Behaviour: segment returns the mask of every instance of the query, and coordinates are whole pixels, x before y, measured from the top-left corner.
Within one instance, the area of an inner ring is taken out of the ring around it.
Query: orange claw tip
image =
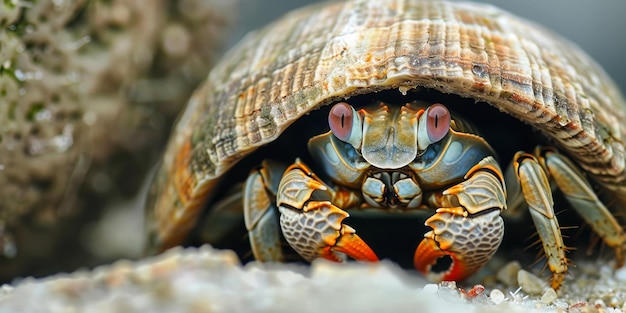
[[[343,253],[357,261],[363,261],[374,262],[379,261],[378,257],[368,245],[357,235],[353,233],[345,233],[338,239],[335,245],[331,249],[332,251],[339,252]]]
[[[441,250],[436,241],[430,238],[424,238],[419,245],[414,254],[414,264],[415,268],[426,276],[430,280],[434,282],[449,281],[460,281],[474,274],[475,270],[473,271],[467,268],[462,260],[453,252],[449,252]],[[451,259],[451,263],[447,270],[433,272],[433,267],[439,259],[448,255]]]

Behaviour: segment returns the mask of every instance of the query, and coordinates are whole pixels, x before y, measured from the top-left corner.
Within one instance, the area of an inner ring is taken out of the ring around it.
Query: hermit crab
[[[554,208],[553,191],[563,195],[563,204],[578,214],[615,253],[617,266],[624,263],[625,232],[606,203],[623,204],[626,181],[624,150],[626,107],[622,96],[609,77],[580,49],[548,31],[488,5],[419,0],[356,0],[321,4],[294,11],[269,26],[245,37],[210,73],[206,82],[196,91],[174,129],[146,205],[150,251],[160,251],[198,237],[217,245],[220,240],[247,238],[253,257],[261,261],[282,261],[296,256],[309,261],[314,259],[375,261],[385,256],[351,223],[352,215],[370,216],[374,234],[369,238],[389,236],[396,242],[403,242],[411,236],[394,236],[395,229],[380,229],[376,218],[386,214],[411,216],[414,212],[425,212],[427,231],[415,235],[416,243],[406,250],[415,267],[433,281],[465,279],[486,264],[498,249],[506,229],[502,216],[519,208],[530,212],[552,273],[552,288],[560,288],[568,269],[566,249]],[[238,225],[244,225],[248,236],[231,234]]]

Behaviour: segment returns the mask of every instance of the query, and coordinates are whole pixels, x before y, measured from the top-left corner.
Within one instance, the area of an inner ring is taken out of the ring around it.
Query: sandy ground
[[[89,271],[58,275],[41,280],[27,279],[12,285],[0,287],[0,312],[295,312],[489,312],[626,312],[626,268],[615,270],[609,264],[597,262],[582,262],[575,268],[558,295],[550,288],[533,289],[535,277],[522,278],[522,288],[515,282],[511,285],[495,280],[483,290],[480,286],[459,288],[453,283],[430,284],[412,271],[403,270],[390,262],[367,264],[339,264],[316,260],[311,266],[297,265],[252,263],[242,266],[233,252],[215,250],[208,246],[199,248],[173,249],[160,256],[135,262],[121,261]],[[506,264],[494,275],[520,276],[520,270],[513,264]]]

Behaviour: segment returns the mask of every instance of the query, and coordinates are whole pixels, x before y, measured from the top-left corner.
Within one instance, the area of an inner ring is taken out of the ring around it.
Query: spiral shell
[[[626,118],[626,107],[622,96],[610,78],[580,49],[547,30],[488,5],[412,0],[356,0],[321,4],[295,11],[263,29],[249,35],[224,58],[189,102],[174,131],[153,189],[153,198],[148,206],[148,225],[153,244],[160,249],[179,243],[195,223],[199,210],[219,180],[236,162],[259,147],[273,141],[292,123],[312,110],[341,98],[391,89],[403,92],[416,88],[432,89],[487,103],[544,133],[596,180],[611,191],[626,190],[624,151],[625,128],[620,122]]]

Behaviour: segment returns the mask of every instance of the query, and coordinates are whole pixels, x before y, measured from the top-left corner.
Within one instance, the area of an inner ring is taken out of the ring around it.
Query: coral
[[[20,1],[0,1],[0,186],[0,253],[9,258],[2,263],[29,263],[32,259],[64,254],[55,250],[58,246],[71,247],[79,229],[67,223],[83,224],[84,214],[92,215],[99,211],[102,201],[120,194],[127,195],[135,191],[152,161],[156,159],[174,117],[196,84],[203,78],[218,55],[234,16],[233,2],[214,0],[160,0],[114,1],[60,0]],[[0,276],[6,277],[19,270],[11,264],[3,264]]]

